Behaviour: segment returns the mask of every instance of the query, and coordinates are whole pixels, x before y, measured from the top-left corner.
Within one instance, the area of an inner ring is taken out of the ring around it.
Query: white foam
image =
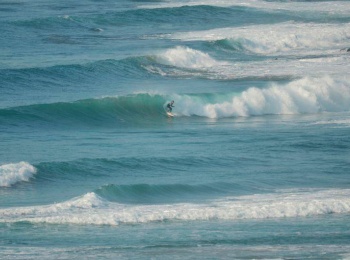
[[[184,68],[196,69],[205,68],[222,65],[227,64],[224,62],[219,62],[212,58],[206,53],[186,47],[180,46],[174,47],[176,48],[169,49],[163,52],[156,56],[156,60],[161,64],[174,66]]]
[[[338,55],[340,56],[335,56],[320,58],[298,59],[280,58],[276,59],[272,58],[261,61],[241,62],[223,62],[215,60],[207,63],[207,66],[200,67],[197,63],[191,63],[191,59],[184,57],[177,56],[171,63],[162,57],[158,58],[158,62],[174,66],[173,68],[167,68],[158,64],[154,65],[147,65],[143,67],[150,72],[164,76],[188,78],[186,77],[198,77],[219,80],[227,80],[245,78],[274,78],[297,77],[304,77],[308,76],[313,77],[322,77],[325,75],[340,77],[347,75],[350,68],[350,55]],[[176,62],[180,60],[184,60],[188,62],[184,63]]]
[[[8,187],[18,182],[25,181],[29,181],[29,180],[37,171],[35,167],[26,162],[21,162],[17,163],[7,164],[0,166],[0,187]]]
[[[267,55],[273,54],[278,55],[288,55],[325,54],[331,52],[338,52],[342,49],[350,46],[350,24],[323,24],[307,23],[285,22],[286,23],[246,26],[242,27],[222,28],[201,31],[197,31],[177,33],[165,36],[172,39],[176,39],[184,41],[213,41],[226,39],[233,45],[239,45],[246,50],[250,52]]]
[[[313,123],[316,125],[336,125],[334,126],[340,125],[344,127],[344,126],[346,127],[350,127],[350,119],[338,119],[336,120],[326,120],[320,121]]]
[[[297,80],[285,85],[274,84],[267,88],[263,89],[252,87],[241,93],[236,95],[228,95],[226,100],[217,102],[209,103],[197,97],[186,95],[173,96],[177,105],[176,113],[179,115],[189,116],[194,115],[212,118],[216,118],[274,114],[301,114],[327,112],[350,111],[350,85],[348,80],[335,80],[329,77],[322,78],[305,78]]]
[[[288,191],[283,191],[270,194],[261,194],[237,197],[231,197],[200,204],[185,203],[161,205],[131,205],[114,203],[104,200],[93,193],[86,194],[86,195],[66,202],[44,206],[26,207],[0,209],[0,222],[16,222],[21,221],[55,223],[56,224],[97,224],[118,225],[124,223],[145,223],[163,221],[167,220],[170,221],[179,220],[183,221],[206,220],[221,220],[260,219],[277,218],[300,217],[339,213],[350,214],[350,189],[339,190],[333,189],[330,190]]]
[[[228,53],[225,57],[225,61],[212,58],[210,55],[201,51],[182,46],[166,50],[158,54],[155,58],[158,63],[175,67],[169,68],[157,64],[144,66],[149,72],[172,77],[199,77],[220,80],[227,80],[245,78],[262,78],[304,77],[308,76],[315,77],[321,77],[325,75],[338,76],[348,75],[350,68],[350,56],[344,50],[350,46],[350,24],[320,24],[287,22],[280,24],[258,25],[234,28],[223,28],[203,31],[176,33],[167,37],[184,41],[213,41],[225,39],[227,42],[223,45],[231,44],[232,48],[237,48],[260,55],[265,55],[268,59],[253,61],[245,61],[229,60],[236,55]]]

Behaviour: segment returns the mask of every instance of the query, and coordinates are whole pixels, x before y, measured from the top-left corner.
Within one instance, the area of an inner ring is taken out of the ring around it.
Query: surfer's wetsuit
[[[172,107],[175,107],[173,105],[174,101],[172,101],[172,102],[167,104],[168,111],[171,112],[172,112]]]

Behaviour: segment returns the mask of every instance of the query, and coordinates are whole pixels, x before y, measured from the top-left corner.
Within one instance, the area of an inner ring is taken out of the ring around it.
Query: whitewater
[[[0,208],[0,259],[309,259],[349,259],[350,255],[350,187],[349,182],[350,152],[350,31],[350,1],[245,1],[227,0],[133,1],[127,0],[74,3],[66,0],[53,3],[47,0],[21,1],[10,0],[0,4]],[[167,117],[165,107],[174,100],[173,118]]]

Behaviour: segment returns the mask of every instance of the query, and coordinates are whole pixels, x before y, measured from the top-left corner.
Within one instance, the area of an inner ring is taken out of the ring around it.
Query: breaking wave
[[[67,126],[83,125],[88,126],[99,126],[120,125],[128,123],[150,123],[161,122],[165,120],[164,105],[171,100],[175,100],[176,106],[173,111],[176,117],[184,117],[197,116],[211,118],[240,117],[291,114],[310,114],[326,112],[341,112],[350,110],[350,87],[348,79],[334,79],[329,77],[321,78],[305,78],[284,84],[273,84],[265,88],[250,87],[241,92],[189,94],[154,94],[142,93],[124,96],[82,100],[74,102],[69,102],[46,104],[41,104],[4,109],[0,109],[0,122],[3,126],[9,124],[16,125],[41,123]]]
[[[221,220],[232,221],[244,219],[261,219],[278,218],[301,217],[330,214],[346,214],[350,213],[350,201],[349,197],[350,193],[349,189],[339,190],[328,190],[290,191],[281,191],[276,193],[251,195],[247,196],[229,197],[200,204],[187,203],[183,203],[156,205],[131,205],[112,202],[102,198],[96,194],[92,192],[65,202],[42,206],[22,207],[7,209],[0,209],[0,222],[21,222],[26,221],[34,223],[73,224],[109,225],[132,224],[169,221],[194,221]]]
[[[10,186],[19,182],[26,181],[26,182],[35,175],[37,171],[35,167],[30,164],[26,162],[20,162],[18,163],[14,163],[1,165],[0,168],[0,187],[10,187]]]

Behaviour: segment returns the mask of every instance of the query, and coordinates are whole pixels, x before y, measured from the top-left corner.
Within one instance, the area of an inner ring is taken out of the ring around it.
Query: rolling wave
[[[112,97],[97,99],[88,99],[69,103],[65,102],[48,104],[40,104],[4,109],[0,110],[0,122],[4,124],[11,124],[18,125],[39,123],[44,124],[64,125],[69,127],[74,125],[89,126],[108,125],[120,124],[130,122],[145,122],[152,118],[163,118],[165,113],[163,107],[166,101],[166,97],[160,95],[140,94],[130,95],[131,96]]]
[[[266,53],[265,58],[255,56],[252,61],[248,62],[240,59],[238,52],[246,52],[247,44],[254,47],[256,50],[260,49],[264,50],[265,46],[245,40],[233,40],[225,39],[207,43],[210,47],[210,52],[218,48],[222,50],[221,52],[214,51],[215,58],[205,52],[184,46],[178,46],[163,51],[159,51],[148,58],[154,62],[141,65],[150,73],[160,75],[164,77],[185,78],[200,78],[212,80],[262,79],[260,80],[283,79],[291,79],[300,78],[308,76],[315,77],[323,77],[324,75],[337,76],[335,77],[346,75],[348,70],[349,56],[343,47],[349,45],[348,40],[338,44],[336,38],[334,41],[335,46],[329,43],[330,50],[316,48],[300,47],[306,51],[302,54],[297,52],[298,49],[286,44],[287,51],[278,56],[275,48],[284,48],[284,43],[273,45],[265,49]],[[234,52],[227,56],[227,51]],[[266,55],[271,50],[273,53]]]
[[[27,106],[9,108],[0,110],[0,121],[3,126],[8,125],[14,126],[40,123],[69,126],[100,126],[121,125],[125,123],[151,123],[165,121],[164,105],[170,100],[175,100],[176,107],[173,112],[178,117],[187,116],[185,117],[196,116],[211,118],[239,117],[290,114],[306,114],[326,112],[341,112],[350,110],[350,85],[347,79],[335,79],[328,77],[321,78],[305,78],[285,84],[273,84],[266,88],[251,87],[241,92],[201,94],[176,94],[168,95],[143,93],[124,96],[82,100],[69,103],[38,104]]]
[[[211,221],[216,220],[235,221],[243,219],[262,219],[279,218],[302,217],[331,214],[350,214],[350,191],[346,189],[328,189],[330,190],[288,191],[289,190],[268,194],[258,194],[245,196],[229,197],[198,204],[190,203],[182,203],[155,205],[131,205],[112,202],[102,198],[94,192],[88,193],[84,195],[64,202],[41,206],[21,207],[4,208],[0,209],[0,222],[5,223],[22,222],[60,224],[106,225],[136,224],[169,221]]]
[[[290,11],[303,12],[307,11],[325,13],[328,15],[334,14],[334,13],[346,15],[350,10],[350,8],[346,1],[324,1],[322,0],[309,2],[311,1],[272,1],[256,0],[247,2],[238,0],[219,0],[215,1],[207,0],[184,0],[180,1],[166,1],[158,3],[140,5],[139,8],[147,8],[151,9],[156,8],[172,8],[186,6],[197,6],[206,5],[220,7],[232,7],[236,6],[256,8],[264,10],[277,11],[283,10],[284,11]]]

